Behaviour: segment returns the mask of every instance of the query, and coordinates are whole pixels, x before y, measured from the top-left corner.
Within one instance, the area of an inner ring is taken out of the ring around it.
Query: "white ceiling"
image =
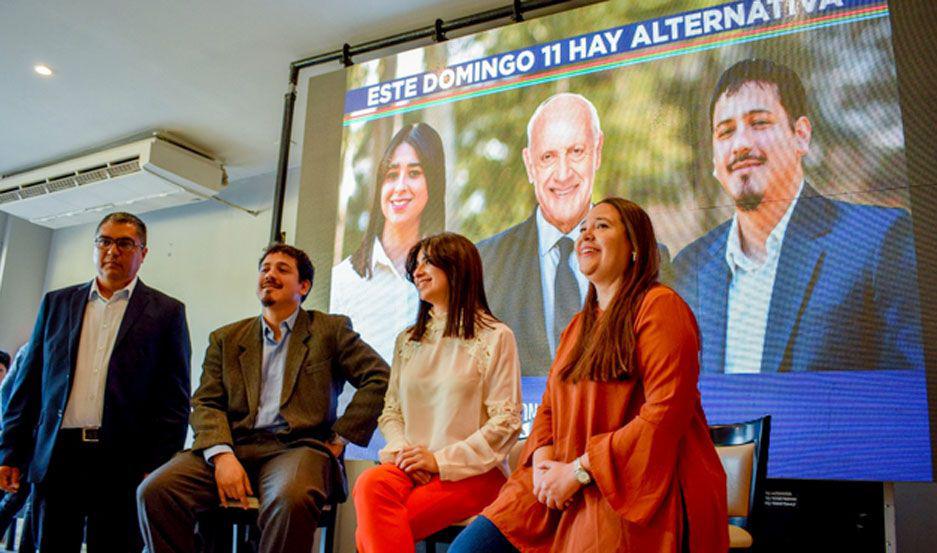
[[[509,0],[280,0],[272,1],[250,0],[88,0],[0,0],[0,175],[112,143],[155,129],[170,131],[216,155],[225,163],[231,180],[272,171],[276,164],[283,100],[291,61],[337,49],[345,42],[355,44],[432,24],[436,18],[451,19],[510,4]],[[301,88],[293,135],[296,144],[301,136],[305,92]],[[36,63],[46,63],[55,70],[54,78],[42,78],[32,71]],[[299,78],[302,88],[310,75],[338,68],[338,63],[304,71]],[[299,161],[294,149],[290,162]]]

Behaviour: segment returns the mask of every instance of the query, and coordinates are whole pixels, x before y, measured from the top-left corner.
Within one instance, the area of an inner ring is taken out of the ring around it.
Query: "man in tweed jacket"
[[[259,502],[260,552],[310,551],[321,507],[329,500],[344,500],[348,490],[340,460],[347,441],[366,446],[375,428],[388,380],[388,367],[381,357],[352,330],[349,319],[299,307],[311,289],[314,271],[307,255],[297,248],[280,244],[269,247],[261,258],[257,292],[264,314],[222,327],[211,334],[199,388],[194,395],[191,422],[196,438],[192,449],[180,453],[148,477],[138,489],[139,517],[148,550],[152,553],[196,551],[194,528],[198,514],[229,502],[248,506],[248,497],[256,496]],[[347,380],[358,390],[342,416],[336,417],[337,396]]]

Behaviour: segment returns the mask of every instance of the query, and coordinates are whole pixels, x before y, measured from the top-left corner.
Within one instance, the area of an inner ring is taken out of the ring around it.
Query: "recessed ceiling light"
[[[52,69],[48,66],[44,64],[38,64],[33,67],[35,72],[42,76],[48,77],[53,75]]]

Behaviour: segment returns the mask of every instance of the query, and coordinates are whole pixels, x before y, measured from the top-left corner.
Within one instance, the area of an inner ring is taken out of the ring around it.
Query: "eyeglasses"
[[[119,251],[123,253],[127,253],[137,248],[142,248],[143,246],[139,244],[134,240],[127,237],[115,239],[104,236],[99,236],[94,241],[95,246],[100,250],[104,251],[109,250],[111,246],[116,244]]]

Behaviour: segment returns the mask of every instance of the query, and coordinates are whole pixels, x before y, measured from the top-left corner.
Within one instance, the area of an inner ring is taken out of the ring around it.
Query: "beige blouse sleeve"
[[[490,332],[484,355],[488,362],[483,377],[484,392],[483,399],[488,419],[479,429],[465,439],[451,444],[433,453],[439,467],[441,480],[458,480],[484,473],[504,463],[521,430],[520,408],[521,404],[520,366],[514,335],[506,325],[498,324],[494,332]]]
[[[404,419],[399,398],[399,385],[401,368],[403,360],[403,348],[407,346],[408,332],[405,330],[398,335],[396,340],[388,385],[385,395],[384,408],[378,419],[378,426],[386,441],[385,447],[380,450],[379,455],[381,463],[392,462],[397,452],[408,444],[406,438],[404,427]]]

